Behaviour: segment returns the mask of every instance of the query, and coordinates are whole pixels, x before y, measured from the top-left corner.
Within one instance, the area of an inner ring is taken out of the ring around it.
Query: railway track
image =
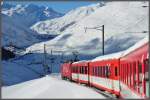
[[[92,89],[98,93],[102,95],[108,99],[119,99],[116,97],[117,96],[106,91],[101,90],[94,87],[89,87],[89,86],[85,84],[81,84],[81,85]]]
[[[106,97],[108,98],[106,99],[116,99],[118,98],[114,95],[109,93],[110,92],[100,90],[96,88],[93,87],[92,89],[93,89],[97,92]]]
[[[78,83],[80,85],[84,86],[93,90],[102,95],[108,99],[118,99],[116,96],[116,95],[109,93],[109,92],[98,89],[95,87],[89,87],[89,85],[80,83]],[[78,84],[76,82],[72,81],[70,81],[67,79],[65,79],[69,82],[71,82],[76,84]]]

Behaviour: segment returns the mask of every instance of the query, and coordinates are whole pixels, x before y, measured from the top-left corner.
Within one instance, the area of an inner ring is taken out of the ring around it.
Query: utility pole
[[[102,49],[102,53],[104,56],[104,25],[102,25],[102,47],[103,45]]]
[[[45,74],[47,74],[46,61],[46,44],[44,44],[44,55],[43,66]]]
[[[72,53],[74,57],[74,61],[78,61],[78,52],[72,52]]]
[[[104,55],[105,54],[104,51],[104,25],[100,26],[90,28],[86,27],[85,28],[85,33],[87,29],[92,29],[101,30],[102,32],[102,54]],[[98,29],[101,28],[103,29]]]
[[[45,74],[50,73],[48,64],[47,63],[47,55],[46,48],[46,44],[44,44],[44,64],[43,65]]]
[[[52,73],[52,66],[53,68],[52,64],[54,63],[53,50],[51,48],[51,56],[50,60],[51,60],[50,73]]]

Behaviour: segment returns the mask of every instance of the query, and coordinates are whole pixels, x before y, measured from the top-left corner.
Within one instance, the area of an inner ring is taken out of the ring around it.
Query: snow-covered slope
[[[66,14],[62,17],[53,19],[51,20],[43,21],[36,23],[33,27],[32,25],[31,29],[41,34],[50,34],[48,33],[55,34],[59,34],[65,30],[69,27],[76,24],[76,23],[80,21],[94,12],[99,8],[105,4],[103,3],[97,3],[99,4],[95,4],[88,6],[80,7],[72,10]]]
[[[35,33],[26,27],[23,26],[21,22],[20,24],[20,22],[15,20],[9,16],[2,14],[1,13],[2,19],[2,46],[6,46],[10,44],[12,41],[12,45],[13,44],[18,47],[22,47],[30,45],[38,41],[40,41],[35,37],[36,33]]]
[[[15,84],[29,80],[37,78],[41,77],[40,76],[40,74],[39,74],[27,67],[23,64],[19,64],[14,62],[4,61],[2,61],[2,81],[3,83],[1,84],[6,85],[11,85]]]
[[[102,35],[100,30],[90,29],[88,29],[85,33],[85,27],[94,27],[98,26],[105,25],[105,53],[117,52],[118,51],[123,50],[131,46],[138,41],[148,35],[148,33],[142,33],[142,31],[147,31],[148,29],[148,8],[144,8],[141,6],[146,5],[148,5],[148,2],[133,2],[128,1],[124,2],[109,2],[104,5],[106,6],[98,7],[96,6],[98,5],[92,5],[93,8],[96,7],[96,10],[89,15],[79,20],[78,19],[80,15],[78,16],[75,24],[73,24],[65,29],[65,30],[61,32],[62,34],[50,41],[37,44],[34,45],[27,49],[34,51],[35,50],[41,50],[42,53],[43,51],[43,43],[47,44],[47,50],[50,50],[51,48],[67,50],[71,50],[71,48],[74,48],[80,52],[78,53],[87,54],[101,54],[102,45]],[[38,23],[38,25],[42,24],[46,24],[50,31],[54,29],[55,31],[60,32],[59,28],[57,28],[59,24],[59,26],[63,26],[62,23],[64,23],[64,17],[66,16],[62,17],[51,20],[46,21],[42,23]],[[67,17],[68,18],[65,22],[65,23],[70,22],[71,18]],[[70,16],[74,14],[75,13],[69,13],[65,15],[70,15]],[[52,23],[57,21],[57,24],[50,25],[52,24]],[[84,8],[88,8],[92,6],[86,6],[88,7],[83,7]],[[77,9],[81,9],[82,11],[82,7]]]
[[[18,98],[19,99],[24,98],[40,99],[38,98],[45,99],[51,99],[55,98],[59,99],[74,98],[78,99],[83,98],[81,99],[88,98],[103,99],[107,98],[98,93],[90,88],[88,88],[83,86],[77,85],[79,84],[69,82],[62,80],[60,80],[59,76],[55,77],[51,76],[47,76],[40,79],[37,79],[26,82],[12,86],[6,87],[2,87],[2,98],[4,99],[9,98],[14,99]]]
[[[31,26],[37,22],[43,20],[50,19],[62,16],[63,15],[59,13],[54,11],[53,9],[46,7],[40,6],[42,7],[40,7],[36,5],[31,4],[27,5],[15,5],[4,3],[3,2],[2,9],[2,31],[3,35],[2,40],[2,45],[5,46],[10,44],[11,41],[15,46],[20,47],[25,47],[30,45],[34,43],[39,41],[40,40],[36,37],[38,34],[30,29],[30,25]]]
[[[77,54],[80,60],[89,59],[99,56],[102,54],[102,32],[98,30],[90,29],[89,29],[85,32],[84,28],[87,27],[95,27],[99,25],[105,25],[105,54],[107,54],[121,51],[126,49],[130,47],[140,40],[144,38],[146,36],[148,36],[148,33],[142,33],[142,31],[147,31],[148,29],[148,8],[144,8],[141,6],[145,5],[149,5],[148,4],[147,2],[135,2],[127,1],[125,2],[109,2],[105,4],[105,6],[97,8],[94,12],[84,18],[73,25],[65,29],[60,35],[53,39],[49,41],[45,42],[37,43],[31,46],[26,49],[26,52],[35,52],[40,54],[44,52],[44,44],[46,44],[46,50],[50,58],[51,50],[53,50],[53,55],[57,55],[57,58],[61,58],[61,57],[60,53],[54,52],[55,50],[60,51],[65,51],[66,58],[70,59],[69,58],[73,51],[75,52],[79,52]],[[53,69],[58,69],[60,68],[60,64],[56,64],[55,62]],[[63,17],[62,17],[58,19],[60,23],[64,21]],[[54,20],[51,20],[47,22],[50,22]],[[55,26],[54,24],[52,27]]]

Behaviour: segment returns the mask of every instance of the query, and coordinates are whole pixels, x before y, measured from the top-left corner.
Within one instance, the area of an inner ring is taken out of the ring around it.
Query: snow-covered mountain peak
[[[35,4],[25,4],[27,5],[20,4],[16,4],[18,5],[7,3],[3,3],[2,6],[2,34],[3,32],[2,45],[4,46],[8,45],[11,42],[13,42],[13,44],[20,47],[24,47],[32,44],[38,41],[37,37],[36,37],[38,34],[30,29],[30,27],[34,24],[39,21],[44,21],[42,20],[50,19],[62,16],[64,14],[59,13],[55,11],[51,8],[50,7],[46,9],[46,7],[44,6],[39,6]]]
[[[59,34],[65,30],[69,27],[73,25],[74,25],[81,20],[82,20],[86,17],[93,13],[99,8],[105,5],[102,3],[96,3],[98,4],[93,4],[88,6],[84,6],[82,7],[76,8],[70,11],[63,16],[59,18],[57,18],[50,20],[42,21],[37,23],[30,28],[40,34]]]

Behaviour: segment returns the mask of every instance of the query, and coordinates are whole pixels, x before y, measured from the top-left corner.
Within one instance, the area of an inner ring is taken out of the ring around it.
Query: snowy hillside
[[[43,20],[50,19],[62,16],[62,14],[54,11],[53,9],[46,7],[42,6],[40,7],[36,5],[31,4],[27,5],[15,5],[4,3],[3,2],[2,9],[2,31],[3,35],[2,40],[2,45],[4,46],[9,45],[10,42],[12,42],[15,46],[20,47],[25,47],[30,45],[34,43],[39,41],[39,39],[37,37],[38,34],[35,32],[31,30],[30,31],[30,26],[31,26],[37,22]]]
[[[40,41],[34,36],[37,34],[22,25],[23,24],[6,15],[2,14],[2,45],[5,46],[9,45],[11,41],[15,46],[20,47],[22,47],[30,45],[38,41]]]
[[[41,77],[40,74],[37,73],[33,70],[32,70],[28,67],[23,64],[19,64],[14,62],[4,61],[2,61],[3,70],[2,71],[2,79],[3,85],[11,85],[15,84],[29,80]]]
[[[60,76],[54,76],[56,77],[51,76],[47,76],[42,78],[33,80],[16,85],[11,86],[7,87],[2,87],[2,97],[3,99],[10,98],[19,98],[17,99],[26,98],[34,99],[38,98],[50,99],[56,98],[58,99],[73,98],[77,98],[75,99],[84,98],[82,99],[87,98],[103,99],[107,98],[102,95],[93,90],[93,89],[82,86],[75,83],[68,82],[63,80],[60,80]]]
[[[97,3],[99,4],[95,4],[87,6],[77,8],[72,10],[63,16],[59,18],[52,19],[52,20],[43,21],[36,23],[33,27],[32,25],[31,29],[41,34],[48,34],[50,33],[55,34],[59,34],[65,30],[69,27],[76,24],[76,23],[80,21],[86,17],[90,15],[94,12],[99,8],[105,4],[103,3]]]
[[[49,27],[48,28],[50,32],[51,31],[55,30],[56,34],[58,31],[61,35],[50,41],[37,44],[34,45],[28,48],[30,51],[38,50],[42,52],[44,43],[47,45],[47,49],[49,50],[52,48],[66,50],[71,50],[71,48],[74,48],[79,51],[80,54],[101,54],[102,45],[102,35],[100,30],[88,29],[85,33],[85,27],[95,27],[103,25],[105,25],[105,53],[117,52],[118,51],[123,50],[131,46],[141,39],[148,35],[147,33],[142,33],[142,31],[147,31],[148,29],[148,8],[144,8],[141,6],[145,5],[149,5],[148,4],[147,2],[109,2],[104,5],[106,6],[98,7],[96,6],[99,4],[92,5],[92,8],[96,8],[97,9],[87,16],[83,18],[83,16],[77,13],[78,17],[75,17],[74,12],[76,13],[76,9],[68,13],[63,17],[58,18],[37,23],[37,24],[32,27],[32,28],[38,25],[42,25],[43,24],[47,26],[39,28],[44,34],[45,32],[46,31],[40,29],[45,28]],[[66,16],[72,16],[77,19],[75,24],[69,25],[69,27],[66,27],[61,33],[59,28],[58,27],[63,25],[65,19],[65,23],[70,23],[70,20],[74,19],[71,17]],[[77,8],[78,12],[84,8],[91,8],[91,6],[89,6],[85,7]],[[66,17],[69,18],[66,21]],[[58,22],[55,24],[53,23]]]
[[[102,32],[98,30],[90,29],[89,29],[85,32],[84,28],[87,27],[94,27],[99,26],[104,24],[105,26],[105,54],[113,53],[116,52],[124,50],[130,47],[140,40],[144,38],[146,36],[148,36],[148,33],[142,33],[142,31],[147,31],[148,29],[148,8],[144,8],[141,6],[145,5],[149,5],[148,4],[147,2],[108,2],[103,6],[98,8],[93,12],[89,15],[76,22],[76,23],[68,27],[63,31],[61,32],[55,28],[58,25],[64,22],[64,18],[69,14],[71,17],[70,12],[63,17],[58,18],[42,22],[48,25],[49,25],[54,21],[58,21],[56,25],[48,26],[48,27],[53,29],[58,32],[60,32],[60,35],[53,39],[49,41],[34,44],[26,49],[27,51],[25,52],[36,52],[36,54],[40,54],[44,52],[43,46],[46,44],[46,49],[48,54],[50,54],[52,50],[56,50],[65,51],[66,58],[70,57],[71,56],[73,51],[77,51],[79,59],[91,59],[95,57],[100,56],[102,53]],[[60,53],[53,53],[53,55],[57,55],[57,59],[61,57]],[[57,66],[53,66],[57,69],[61,66],[57,62]],[[97,4],[93,5],[92,6],[93,7],[97,7]],[[65,23],[70,22],[68,19]],[[82,7],[78,8],[76,9],[82,9]],[[86,6],[88,7],[86,8],[91,7],[91,6]]]

